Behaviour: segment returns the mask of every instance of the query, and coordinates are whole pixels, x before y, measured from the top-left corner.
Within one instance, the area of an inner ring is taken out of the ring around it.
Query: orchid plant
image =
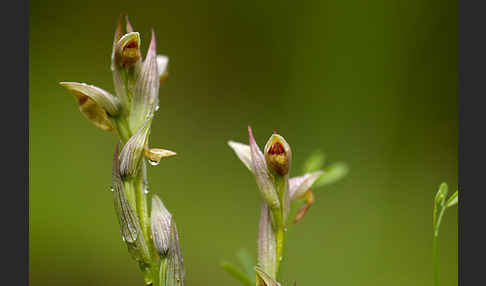
[[[251,127],[248,127],[249,139],[249,145],[229,140],[228,145],[232,148],[238,157],[254,176],[263,201],[261,205],[261,209],[258,233],[258,252],[257,265],[252,267],[257,275],[252,278],[252,271],[247,269],[251,260],[247,254],[242,254],[242,263],[246,269],[246,273],[228,262],[222,263],[222,267],[245,285],[268,286],[281,285],[277,282],[280,264],[283,258],[284,241],[290,214],[291,204],[304,201],[293,220],[294,224],[302,219],[314,201],[314,195],[310,187],[332,183],[343,177],[348,172],[345,164],[341,163],[325,170],[314,170],[321,167],[324,161],[323,155],[319,153],[315,154],[307,161],[306,166],[307,173],[301,176],[293,177],[289,176],[292,158],[292,152],[290,146],[282,136],[275,133],[270,136],[262,153],[255,140]]]
[[[113,132],[120,138],[114,154],[112,176],[112,189],[116,214],[119,222],[122,237],[132,258],[137,261],[147,285],[162,286],[177,286],[184,285],[184,268],[176,225],[173,217],[156,194],[152,195],[148,192],[148,184],[146,159],[152,165],[157,165],[162,158],[173,156],[175,152],[158,148],[149,148],[149,138],[152,121],[159,106],[159,87],[167,78],[168,57],[161,55],[157,55],[155,35],[152,30],[152,38],[145,59],[142,60],[140,48],[140,34],[134,31],[127,17],[125,17],[126,26],[121,25],[123,18],[120,16],[116,27],[112,50],[111,63],[115,95],[96,86],[75,82],[61,82],[60,84],[75,95],[81,113],[97,126],[104,130]]]

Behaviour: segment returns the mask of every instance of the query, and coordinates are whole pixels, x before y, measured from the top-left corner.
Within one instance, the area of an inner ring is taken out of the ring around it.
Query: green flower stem
[[[283,257],[284,239],[285,230],[284,211],[285,207],[284,206],[284,199],[285,193],[287,189],[288,177],[287,175],[283,176],[278,176],[278,174],[275,178],[275,183],[281,205],[279,211],[279,216],[275,218],[277,222],[275,232],[276,246],[276,273],[274,279],[277,279],[279,271],[280,263]]]
[[[145,237],[149,239],[149,225],[150,225],[148,213],[148,209],[144,183],[142,176],[142,169],[138,176],[134,179],[135,183],[136,210],[140,220],[141,228]],[[141,168],[145,168],[145,164],[143,164]]]
[[[167,258],[161,258],[160,262],[154,270],[155,276],[157,276],[157,280],[159,284],[154,283],[154,285],[166,286],[165,285],[166,270],[167,264]]]
[[[434,234],[433,239],[433,264],[434,286],[438,286],[438,235]]]
[[[127,119],[124,115],[119,115],[119,116],[112,118],[112,120],[123,143],[126,143],[131,136],[132,136]]]
[[[124,179],[123,181],[124,187],[127,197],[128,201],[130,205],[133,209],[136,209],[136,199],[134,187],[133,180],[128,179]]]
[[[277,279],[279,273],[279,269],[280,263],[282,259],[283,255],[284,237],[284,228],[279,228],[276,233],[276,270],[275,279]]]
[[[153,283],[153,285],[158,285],[159,275],[159,259],[157,255],[152,242],[151,233],[150,220],[147,199],[148,195],[146,191],[147,186],[146,185],[147,178],[146,177],[146,165],[145,161],[143,161],[139,172],[137,176],[134,180],[135,184],[136,208],[137,213],[139,218],[142,231],[144,237],[147,242],[151,256],[152,263],[151,264],[151,268]]]

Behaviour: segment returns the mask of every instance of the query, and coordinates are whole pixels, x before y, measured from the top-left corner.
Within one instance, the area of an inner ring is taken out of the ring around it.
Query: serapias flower
[[[300,176],[292,178],[288,176],[290,169],[292,155],[290,146],[284,138],[278,134],[272,134],[265,145],[264,153],[260,150],[255,141],[251,127],[249,127],[249,145],[233,141],[228,141],[228,144],[247,168],[255,175],[258,186],[263,198],[270,208],[280,208],[283,204],[283,197],[288,196],[291,202],[295,201],[300,198],[304,198],[307,191],[311,188],[313,184],[323,173],[323,171],[317,171]],[[283,180],[288,187],[284,189],[282,194],[278,193],[276,184],[278,180]],[[289,213],[284,213],[285,216]]]

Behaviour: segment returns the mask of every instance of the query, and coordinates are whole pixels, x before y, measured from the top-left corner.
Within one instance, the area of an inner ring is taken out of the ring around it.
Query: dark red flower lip
[[[285,154],[285,149],[283,145],[279,142],[274,142],[268,151],[268,154],[275,155]]]

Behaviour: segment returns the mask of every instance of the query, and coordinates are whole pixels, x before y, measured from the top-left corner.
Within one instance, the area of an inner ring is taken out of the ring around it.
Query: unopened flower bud
[[[140,167],[142,158],[143,158],[144,149],[146,145],[150,128],[150,120],[147,120],[143,126],[139,128],[139,129],[127,142],[120,153],[120,172],[123,177],[132,177],[136,175]]]
[[[291,160],[291,150],[289,145],[282,136],[277,134],[273,134],[269,139],[266,144],[264,151],[266,161],[269,168],[273,173],[282,176],[287,175],[289,171]]]
[[[171,228],[171,224],[170,226],[172,216],[171,215],[157,195],[152,196],[151,224],[151,228],[153,241],[158,252],[162,256],[166,256],[169,247],[169,243]]]

